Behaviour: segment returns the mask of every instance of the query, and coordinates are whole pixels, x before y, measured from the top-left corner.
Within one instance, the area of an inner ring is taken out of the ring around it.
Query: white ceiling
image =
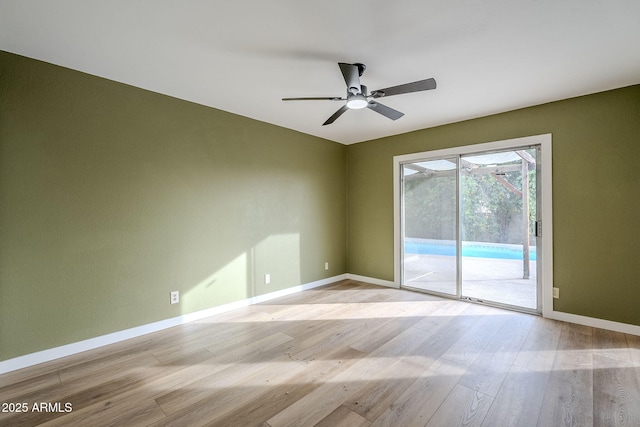
[[[246,116],[346,144],[363,141],[557,100],[640,83],[640,0],[397,0],[334,0],[314,1],[292,0],[191,0],[187,1],[145,0],[0,0],[0,49]],[[439,84],[436,90],[386,98],[383,103],[406,114],[394,122],[368,109],[348,111],[332,125],[320,126],[342,103],[331,101],[282,102],[281,97],[316,96],[345,96],[345,84],[337,66],[337,62],[364,62],[368,69],[360,80],[372,90],[434,77]]]

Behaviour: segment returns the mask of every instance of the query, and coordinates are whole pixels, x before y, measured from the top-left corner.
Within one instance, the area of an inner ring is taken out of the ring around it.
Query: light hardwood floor
[[[0,426],[192,426],[201,425],[277,427],[284,426],[423,426],[436,427],[459,426],[582,426],[640,426],[640,337],[554,321],[530,315],[350,281],[345,281],[250,307],[0,376],[0,403],[28,403],[28,413],[0,413]],[[33,403],[71,403],[72,412],[33,412]]]

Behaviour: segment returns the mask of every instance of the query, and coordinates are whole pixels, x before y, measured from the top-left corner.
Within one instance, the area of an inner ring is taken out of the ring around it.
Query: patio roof
[[[520,171],[522,167],[522,161],[527,162],[529,168],[535,167],[535,158],[523,150],[517,150],[477,155],[465,156],[461,156],[461,165],[467,173],[474,174],[501,174],[511,171]],[[415,177],[448,174],[454,174],[456,169],[456,162],[452,159],[438,159],[404,164],[403,172],[405,177],[415,175]]]

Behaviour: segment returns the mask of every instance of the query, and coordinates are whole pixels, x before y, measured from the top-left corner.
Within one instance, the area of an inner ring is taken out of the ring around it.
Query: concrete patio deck
[[[519,260],[471,257],[462,257],[462,295],[489,302],[493,302],[515,306],[533,310],[537,310],[536,261],[530,261],[530,279],[523,279],[523,262]],[[455,256],[407,254],[404,261],[404,279],[403,286],[421,290],[456,295],[456,260]]]

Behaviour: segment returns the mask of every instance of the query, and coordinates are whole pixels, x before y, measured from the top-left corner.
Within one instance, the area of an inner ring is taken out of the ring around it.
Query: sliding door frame
[[[552,212],[552,139],[551,134],[537,135],[438,150],[394,156],[393,162],[394,220],[394,284],[396,288],[401,288],[402,273],[403,249],[402,244],[403,240],[402,201],[403,194],[402,187],[402,164],[450,156],[456,156],[487,151],[507,150],[527,146],[539,145],[540,149],[538,161],[540,165],[540,171],[538,177],[541,189],[541,196],[538,202],[540,206],[539,216],[542,226],[540,264],[538,280],[541,291],[541,309],[543,317],[551,317],[553,310],[553,235]]]

